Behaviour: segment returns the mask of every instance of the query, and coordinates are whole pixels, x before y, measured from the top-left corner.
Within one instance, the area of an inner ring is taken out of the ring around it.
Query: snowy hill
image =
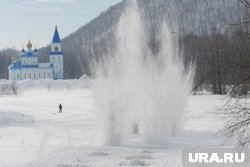
[[[223,31],[223,26],[229,23],[234,23],[240,20],[243,16],[244,11],[242,6],[238,0],[192,0],[139,0],[140,9],[144,15],[143,17],[147,20],[145,27],[150,32],[152,41],[148,41],[153,49],[154,47],[154,40],[156,32],[161,24],[163,20],[167,20],[174,32],[179,31],[181,35],[190,34],[194,34],[203,35],[208,34],[217,29]],[[79,77],[83,74],[88,74],[90,77],[91,71],[91,64],[93,59],[99,59],[102,57],[113,53],[113,49],[115,45],[114,37],[117,24],[122,11],[126,3],[124,1],[111,7],[106,11],[102,13],[96,18],[86,25],[83,26],[69,36],[62,40],[63,50],[65,54],[65,69],[68,69],[67,73],[70,78],[74,78]],[[49,47],[40,49],[40,53],[45,56],[41,59],[45,60],[49,51]]]

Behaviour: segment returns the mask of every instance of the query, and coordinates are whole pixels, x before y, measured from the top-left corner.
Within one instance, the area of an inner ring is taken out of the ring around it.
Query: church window
[[[50,73],[48,73],[48,77],[50,78]]]
[[[59,51],[59,48],[57,47],[54,48],[55,51]]]
[[[44,71],[44,78],[46,78],[46,73]]]
[[[27,74],[25,73],[24,75],[24,79],[26,79],[27,78]]]
[[[17,79],[19,79],[19,73],[17,73]]]
[[[29,73],[29,79],[31,79],[31,73]]]
[[[41,74],[39,72],[39,80],[41,78]]]
[[[36,74],[34,72],[34,79],[36,79]]]
[[[26,63],[24,60],[24,65]]]

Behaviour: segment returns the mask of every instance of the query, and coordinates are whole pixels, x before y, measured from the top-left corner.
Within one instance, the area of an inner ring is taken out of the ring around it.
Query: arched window
[[[29,73],[29,79],[31,79],[31,73]]]
[[[17,73],[17,79],[19,79],[19,73]]]

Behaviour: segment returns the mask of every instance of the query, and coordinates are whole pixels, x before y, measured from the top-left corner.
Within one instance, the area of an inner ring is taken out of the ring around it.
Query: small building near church
[[[63,79],[63,56],[61,42],[57,28],[56,26],[53,38],[51,44],[51,51],[48,56],[50,61],[47,63],[39,63],[38,58],[37,49],[32,50],[32,44],[29,39],[27,46],[27,50],[22,49],[21,54],[17,56],[17,58],[13,60],[12,64],[8,67],[9,76],[9,80],[24,80],[29,79],[33,80],[46,79]]]

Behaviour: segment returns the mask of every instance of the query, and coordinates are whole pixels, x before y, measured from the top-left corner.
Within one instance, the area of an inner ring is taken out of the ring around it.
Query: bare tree
[[[248,0],[240,0],[240,2],[246,6],[248,8],[250,8],[250,1]]]
[[[19,91],[18,87],[16,83],[17,82],[2,82],[4,83],[0,83],[0,95],[17,95]]]
[[[231,88],[227,99],[223,107],[220,109],[226,117],[226,124],[223,130],[224,135],[231,138],[237,138],[239,146],[248,146],[250,143],[250,103],[249,99],[250,91],[249,93],[250,81],[250,66],[249,43],[246,41],[249,40],[249,21],[245,21],[235,25],[238,27],[237,35],[239,36],[238,50],[240,57],[239,61],[233,63],[238,66],[239,70],[239,76],[234,84]],[[250,7],[250,0],[240,0],[245,7],[249,9]]]

